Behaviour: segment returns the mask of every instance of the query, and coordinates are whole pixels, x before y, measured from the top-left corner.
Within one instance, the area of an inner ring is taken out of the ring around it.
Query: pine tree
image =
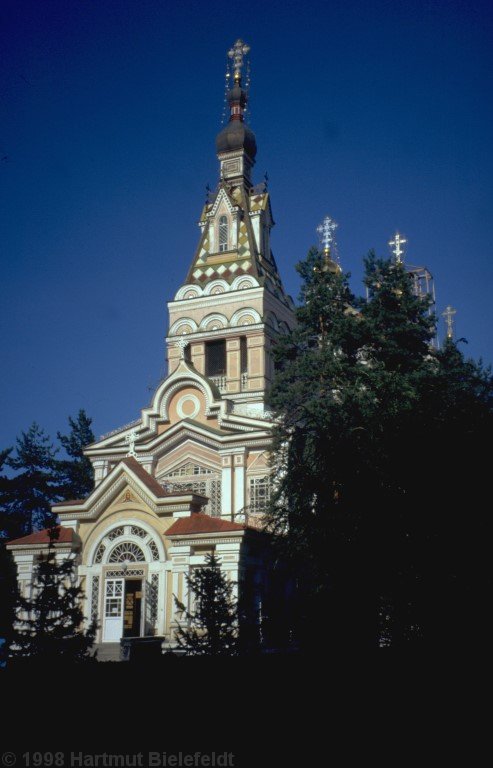
[[[296,312],[297,325],[291,333],[280,339],[275,352],[277,372],[270,396],[270,403],[276,414],[273,451],[274,469],[277,485],[268,519],[268,526],[277,536],[278,544],[297,576],[299,614],[297,618],[298,641],[309,644],[317,630],[312,623],[331,606],[333,623],[332,642],[346,643],[357,633],[351,629],[357,613],[355,601],[362,594],[361,586],[352,588],[356,575],[354,566],[361,551],[361,518],[365,497],[363,490],[372,480],[369,456],[372,439],[365,427],[367,415],[373,406],[373,396],[366,386],[366,367],[360,354],[365,342],[365,325],[354,308],[355,300],[349,288],[347,275],[328,268],[325,255],[313,248],[297,268],[303,280],[299,306]],[[351,611],[344,610],[351,603]]]
[[[207,555],[205,566],[194,570],[193,574],[186,576],[188,589],[194,601],[194,610],[190,611],[175,597],[176,607],[184,614],[186,626],[179,624],[176,634],[177,643],[189,656],[233,656],[238,654],[238,627],[237,604],[232,592],[234,585],[221,570],[219,562],[214,555]]]
[[[17,472],[9,492],[9,497],[4,507],[5,525],[9,538],[14,538],[31,533],[34,530],[47,527],[55,520],[50,506],[60,499],[55,456],[56,452],[48,437],[37,424],[33,423],[27,432],[23,432],[17,440],[16,455],[7,459],[7,464]]]
[[[16,612],[16,605],[19,597],[18,592],[17,571],[12,557],[5,547],[5,541],[0,541],[0,667],[5,663],[12,638],[14,623]]]
[[[93,623],[84,630],[84,619],[81,605],[84,593],[76,583],[73,559],[57,560],[55,545],[59,537],[59,527],[53,525],[50,529],[50,545],[46,554],[40,557],[36,570],[31,597],[19,597],[17,608],[17,620],[11,646],[11,655],[14,660],[28,659],[30,665],[41,664],[47,668],[52,665],[81,663],[90,660],[89,651],[94,642],[96,627]]]
[[[277,415],[273,466],[278,485],[268,519],[286,557],[290,557],[298,579],[299,617],[308,644],[317,633],[316,617],[323,614],[331,620],[333,642],[340,646],[423,643],[443,646],[459,636],[464,643],[468,628],[483,614],[479,597],[491,580],[481,542],[488,539],[481,497],[489,494],[486,450],[492,431],[493,383],[490,370],[463,358],[456,345],[448,343],[440,353],[431,346],[435,322],[428,299],[414,295],[412,280],[403,266],[370,254],[365,263],[366,300],[351,297],[346,276],[324,269],[323,255],[313,251],[298,268],[303,280],[297,328],[277,345],[277,374],[270,398]],[[477,606],[474,621],[464,619],[473,604]]]
[[[94,486],[93,473],[91,462],[83,453],[83,449],[88,445],[94,442],[95,437],[91,427],[92,420],[87,415],[84,410],[80,409],[76,419],[69,418],[70,433],[65,436],[58,432],[57,437],[70,460],[58,460],[58,471],[60,475],[60,491],[63,499],[83,499],[90,493]]]
[[[4,467],[10,455],[12,449],[0,450],[0,666],[4,662],[8,648],[13,625],[17,595],[17,580],[16,569],[12,558],[5,545],[9,537],[12,519],[8,513],[8,509],[12,497],[13,479],[3,474]]]
[[[12,449],[11,448],[0,451],[0,540],[9,538],[10,520],[8,513],[9,505],[12,499],[13,479],[3,474],[4,468],[7,464]]]

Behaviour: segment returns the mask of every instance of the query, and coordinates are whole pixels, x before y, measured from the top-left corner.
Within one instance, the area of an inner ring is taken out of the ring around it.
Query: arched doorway
[[[100,627],[100,638],[103,643],[119,642],[122,637],[135,637],[158,634],[158,611],[161,573],[163,569],[164,549],[152,532],[141,524],[126,523],[112,527],[102,536],[93,552],[92,563],[92,571],[91,618],[96,618]]]

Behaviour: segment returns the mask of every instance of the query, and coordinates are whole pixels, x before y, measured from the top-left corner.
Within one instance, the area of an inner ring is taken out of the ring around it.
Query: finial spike
[[[403,264],[403,257],[404,251],[400,246],[407,243],[407,239],[401,236],[397,230],[395,235],[394,240],[389,241],[388,245],[391,246],[391,250],[394,256],[395,264]]]

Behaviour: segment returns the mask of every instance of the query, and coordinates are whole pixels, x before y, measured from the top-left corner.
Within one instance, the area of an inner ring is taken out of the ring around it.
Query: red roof
[[[148,488],[158,497],[165,497],[169,495],[159,483],[156,479],[152,477],[134,457],[125,457],[119,462],[124,464],[131,469]]]
[[[35,545],[50,544],[50,529],[44,529],[8,542],[8,546],[15,545]],[[72,528],[57,526],[58,536],[54,541],[54,544],[65,544],[72,543],[74,538],[75,532]]]
[[[188,517],[180,518],[173,523],[170,528],[165,531],[165,536],[174,535],[198,534],[203,533],[216,533],[245,530],[245,526],[234,522],[214,517],[201,513],[194,513]]]

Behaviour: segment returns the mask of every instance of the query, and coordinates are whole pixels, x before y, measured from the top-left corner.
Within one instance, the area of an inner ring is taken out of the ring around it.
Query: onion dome
[[[221,153],[229,151],[244,150],[252,160],[255,158],[257,151],[256,139],[254,134],[251,130],[243,121],[237,120],[231,120],[222,130],[218,135],[216,139],[216,149],[217,153]]]
[[[251,160],[255,158],[257,150],[255,135],[244,121],[244,113],[248,98],[246,93],[241,84],[241,69],[243,61],[243,55],[250,49],[239,39],[228,54],[234,60],[234,84],[227,94],[227,98],[230,108],[230,116],[228,124],[223,128],[216,138],[216,149],[218,153],[233,151],[244,150]]]

